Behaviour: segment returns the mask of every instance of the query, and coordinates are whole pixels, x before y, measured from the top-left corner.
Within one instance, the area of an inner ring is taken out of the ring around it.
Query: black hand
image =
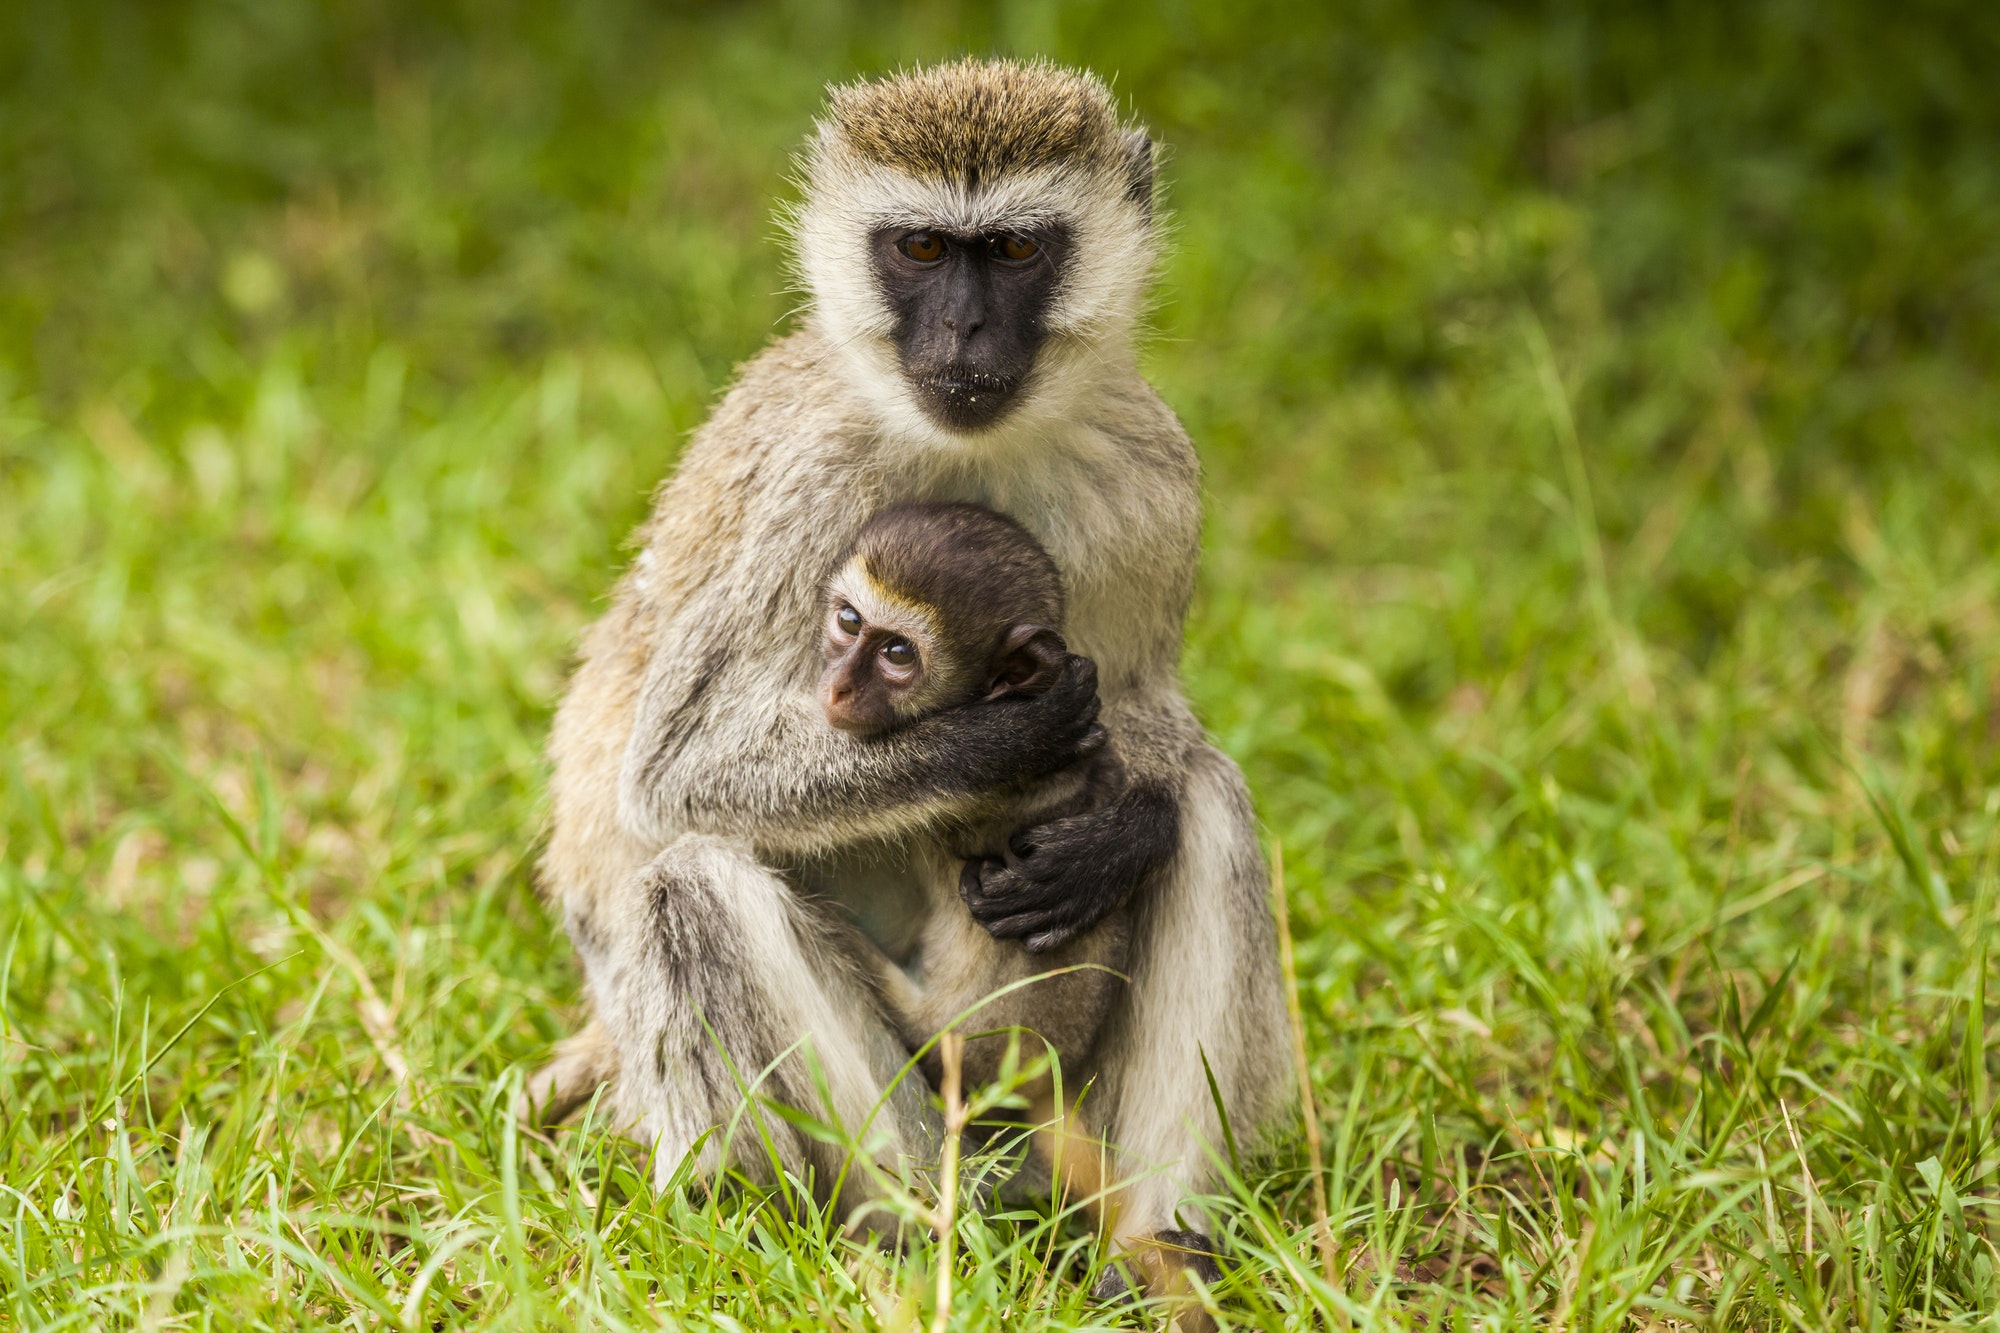
[[[950,785],[961,791],[977,792],[1031,782],[1059,771],[1104,748],[1107,733],[1096,721],[1099,708],[1096,665],[1086,658],[1071,654],[1054,684],[1045,692],[1032,696],[1008,696],[949,709],[922,719],[908,729],[913,742],[936,758],[938,770],[949,774]]]
[[[1178,843],[1178,805],[1171,793],[1156,784],[1134,783],[1113,802],[1015,834],[1002,857],[969,859],[961,873],[960,894],[974,918],[997,939],[1019,938],[1030,953],[1045,952],[1087,931],[1128,899],[1136,886],[1171,857]]]

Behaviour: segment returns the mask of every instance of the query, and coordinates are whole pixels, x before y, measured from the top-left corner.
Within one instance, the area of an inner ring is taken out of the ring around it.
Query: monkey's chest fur
[[[935,849],[920,842],[868,842],[823,855],[799,860],[786,870],[803,895],[832,908],[890,961],[919,979],[922,974],[921,947],[924,931],[933,914],[954,904],[938,900],[946,865]]]

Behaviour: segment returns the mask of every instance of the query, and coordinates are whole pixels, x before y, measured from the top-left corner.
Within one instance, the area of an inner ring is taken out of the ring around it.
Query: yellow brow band
[[[858,607],[870,620],[918,633],[935,643],[941,636],[932,608],[899,592],[879,578],[869,565],[865,556],[856,556],[842,572],[843,577],[851,571],[859,576],[866,589],[866,599],[876,604],[879,614],[868,615],[870,608]],[[897,620],[907,622],[898,626]]]

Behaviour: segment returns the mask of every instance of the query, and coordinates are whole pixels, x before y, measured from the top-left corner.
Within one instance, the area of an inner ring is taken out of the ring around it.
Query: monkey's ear
[[[1023,624],[1009,630],[998,653],[990,687],[985,697],[990,700],[1013,695],[1034,696],[1047,691],[1057,680],[1068,655],[1065,642],[1055,630],[1042,626]]]
[[[1127,183],[1127,197],[1142,208],[1149,218],[1153,212],[1155,177],[1155,144],[1144,130],[1134,130],[1128,134],[1124,148]]]

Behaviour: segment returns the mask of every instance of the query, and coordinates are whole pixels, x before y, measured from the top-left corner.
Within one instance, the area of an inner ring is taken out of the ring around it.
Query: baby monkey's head
[[[981,507],[965,504],[909,504],[883,510],[866,524],[828,590],[820,699],[829,723],[843,730],[864,734],[881,731],[929,713],[977,700],[1043,692],[1055,682],[1068,654],[1059,632],[1063,606],[1060,575],[1049,555],[1017,523]]]

